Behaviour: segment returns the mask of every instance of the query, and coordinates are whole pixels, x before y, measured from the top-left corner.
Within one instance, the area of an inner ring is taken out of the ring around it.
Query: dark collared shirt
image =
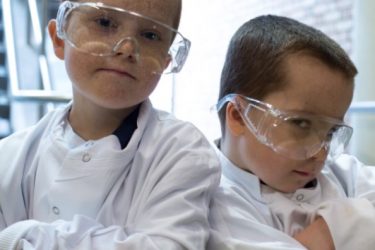
[[[137,119],[139,114],[139,110],[141,105],[138,105],[138,106],[129,116],[125,118],[121,124],[113,133],[113,135],[114,135],[119,139],[121,146],[122,149],[126,148],[134,132],[137,128]]]

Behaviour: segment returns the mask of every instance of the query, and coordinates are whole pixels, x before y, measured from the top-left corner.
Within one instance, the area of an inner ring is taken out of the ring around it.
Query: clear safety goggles
[[[293,112],[282,111],[267,103],[238,94],[229,94],[222,98],[216,106],[217,112],[228,102],[233,103],[239,112],[248,128],[260,142],[274,150],[274,151],[292,159],[299,160],[307,159],[313,156],[323,149],[327,151],[329,159],[334,159],[342,153],[350,140],[353,130],[352,128],[341,121],[330,117]]]
[[[73,47],[82,52],[97,56],[110,56],[118,54],[120,50],[125,48],[130,50],[131,55],[140,66],[149,67],[153,73],[161,74],[164,73],[176,73],[180,71],[184,64],[190,48],[190,41],[182,36],[178,31],[167,25],[158,21],[138,13],[115,7],[106,5],[99,2],[75,2],[65,1],[60,6],[57,15],[57,33],[60,38],[65,40]],[[168,67],[166,68],[168,60],[170,61]]]

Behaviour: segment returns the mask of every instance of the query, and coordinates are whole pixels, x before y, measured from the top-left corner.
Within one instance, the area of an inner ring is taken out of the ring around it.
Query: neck
[[[85,140],[94,140],[102,138],[111,134],[119,127],[122,122],[136,107],[132,107],[124,109],[113,110],[94,105],[82,105],[82,102],[79,105],[74,102],[68,116],[68,119],[72,128],[79,136]]]

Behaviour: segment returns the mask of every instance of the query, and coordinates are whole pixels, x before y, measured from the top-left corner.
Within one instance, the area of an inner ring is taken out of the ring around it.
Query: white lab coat
[[[332,163],[327,162],[321,173],[317,178],[317,185],[312,188],[299,189],[295,193],[287,194],[276,191],[262,184],[256,176],[237,167],[228,160],[222,153],[218,151],[223,170],[220,188],[216,192],[212,201],[210,214],[211,232],[208,248],[213,250],[230,249],[268,250],[295,249],[306,249],[292,237],[296,233],[310,224],[319,215],[323,217],[327,223],[334,241],[335,246],[337,250],[370,250],[375,249],[375,238],[372,233],[375,226],[375,210],[373,204],[375,200],[375,168],[365,166],[352,156],[342,155],[339,159]]]
[[[122,150],[116,136],[110,135],[99,140],[80,143],[80,138],[67,128],[66,115],[70,106],[49,113],[36,125],[25,131],[16,133],[0,142],[0,249],[45,249],[204,249],[208,238],[208,204],[214,189],[219,185],[220,173],[219,162],[213,149],[201,133],[191,124],[179,121],[167,113],[153,109],[150,102],[146,101],[141,107],[137,123],[138,126],[126,148]]]

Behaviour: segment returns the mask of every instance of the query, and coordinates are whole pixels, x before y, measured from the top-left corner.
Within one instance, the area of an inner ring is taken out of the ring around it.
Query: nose
[[[130,60],[135,62],[139,61],[140,52],[139,51],[139,45],[136,39],[132,37],[126,37],[117,42],[113,49],[114,53],[118,55],[124,55]]]

